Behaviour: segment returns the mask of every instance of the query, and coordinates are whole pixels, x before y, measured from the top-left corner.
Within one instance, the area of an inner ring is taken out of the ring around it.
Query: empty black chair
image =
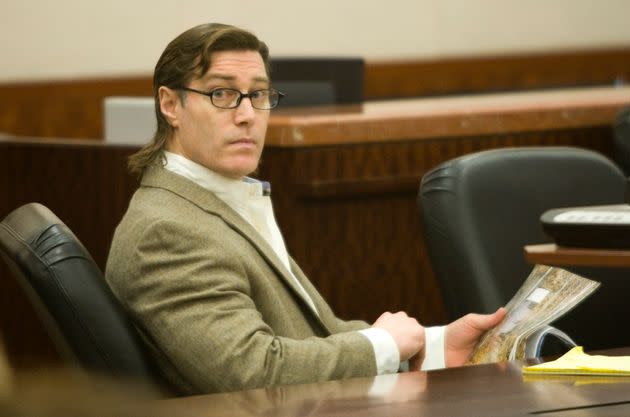
[[[615,119],[613,127],[613,136],[615,147],[615,151],[614,158],[624,172],[626,176],[630,176],[630,107],[626,107],[618,113]]]
[[[623,203],[626,178],[616,165],[600,154],[583,149],[564,147],[523,147],[484,151],[460,157],[442,164],[425,175],[422,180],[418,201],[428,251],[436,278],[441,289],[449,318],[454,319],[468,312],[490,312],[509,301],[533,268],[524,258],[523,245],[550,242],[550,238],[544,234],[540,222],[540,215],[550,208]],[[599,290],[555,324],[574,338],[576,342],[591,349],[630,345],[630,333],[619,329],[614,320],[630,315],[630,307],[625,299],[630,292],[630,283],[624,270],[585,268],[568,268],[577,273],[603,282]]]
[[[141,380],[162,389],[162,379],[154,371],[136,331],[109,289],[100,270],[86,249],[64,223],[47,208],[37,203],[29,203],[11,212],[0,224],[0,253],[29,297],[60,353],[69,363],[76,364],[86,369],[114,376],[119,376]]]
[[[357,104],[363,102],[364,62],[363,58],[350,57],[271,57],[271,77],[275,88],[287,94],[282,103],[282,107],[289,107],[340,104]]]

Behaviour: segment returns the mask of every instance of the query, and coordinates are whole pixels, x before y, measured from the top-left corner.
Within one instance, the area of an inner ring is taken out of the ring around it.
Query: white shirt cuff
[[[445,359],[445,334],[446,326],[437,326],[435,327],[425,327],[425,355],[424,360],[421,366],[421,370],[425,371],[435,369],[446,368]]]
[[[372,345],[375,353],[377,373],[378,375],[396,373],[400,365],[400,353],[394,340],[390,333],[381,328],[370,327],[372,328],[360,330],[359,332],[368,338]]]

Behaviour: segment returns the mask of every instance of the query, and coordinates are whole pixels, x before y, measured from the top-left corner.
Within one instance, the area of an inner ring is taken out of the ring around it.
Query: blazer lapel
[[[207,190],[188,179],[158,166],[152,166],[145,171],[141,182],[141,186],[162,188],[170,191],[189,201],[209,213],[221,217],[224,222],[250,242],[277,273],[278,275],[305,307],[320,323],[325,329],[330,330],[316,313],[312,309],[309,303],[305,298],[287,269],[274,251],[260,234],[244,219],[235,211],[213,193]],[[315,298],[311,297],[315,303]]]

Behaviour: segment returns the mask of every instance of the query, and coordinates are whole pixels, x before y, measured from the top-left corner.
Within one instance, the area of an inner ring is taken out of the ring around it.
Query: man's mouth
[[[248,138],[241,138],[229,142],[230,145],[239,145],[252,146],[256,146],[256,142],[254,139]]]

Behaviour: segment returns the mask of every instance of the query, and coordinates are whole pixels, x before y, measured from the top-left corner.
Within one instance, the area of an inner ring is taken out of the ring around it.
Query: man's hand
[[[505,308],[501,307],[495,313],[483,315],[471,313],[447,325],[445,337],[445,361],[447,367],[458,366],[465,364],[474,347],[483,333],[499,324],[505,316],[506,312]]]
[[[399,350],[401,362],[410,359],[413,355],[424,357],[425,338],[424,327],[420,325],[416,319],[403,312],[391,313],[384,313],[374,322],[373,327],[382,328],[391,334]]]

